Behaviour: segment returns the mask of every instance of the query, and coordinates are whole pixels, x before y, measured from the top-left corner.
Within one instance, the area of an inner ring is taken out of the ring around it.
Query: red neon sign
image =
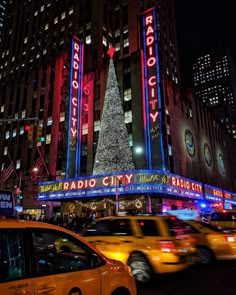
[[[146,32],[146,36],[147,56],[147,66],[150,70],[154,69],[154,73],[156,69],[156,63],[157,63],[155,55],[155,46],[154,29],[153,24],[154,22],[153,15],[149,15],[145,17]],[[157,78],[156,73],[155,75],[151,75],[148,79],[149,102],[150,108],[150,119],[152,123],[156,123],[158,115],[157,106],[157,88],[156,86],[157,82]]]
[[[181,188],[198,192],[202,192],[202,185],[198,183],[194,182],[181,178],[172,176],[171,179],[171,185],[174,186]]]
[[[89,188],[93,188],[97,186],[97,180],[96,178],[92,178],[90,179],[82,179],[78,180],[70,181],[63,182],[63,186],[62,190],[68,191],[69,190],[76,190]],[[102,185],[105,186],[114,186],[120,183],[127,185],[132,183],[133,178],[133,174],[126,174],[122,175],[106,176],[102,178]]]
[[[78,130],[77,130],[78,110],[78,98],[79,84],[78,80],[79,70],[79,65],[80,61],[79,59],[80,47],[78,42],[75,38],[74,41],[74,49],[73,47],[74,52],[72,58],[72,75],[71,84],[72,92],[71,90],[72,95],[71,102],[71,127],[70,129],[71,139],[75,138],[77,134]]]

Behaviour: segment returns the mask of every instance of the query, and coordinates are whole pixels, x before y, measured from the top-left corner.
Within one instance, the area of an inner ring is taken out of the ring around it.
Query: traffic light
[[[37,132],[36,136],[37,142],[44,142],[45,138],[42,136],[43,128],[39,126],[37,126]]]
[[[25,129],[27,132],[27,137],[29,141],[33,141],[34,126],[35,125],[27,125],[26,124]]]

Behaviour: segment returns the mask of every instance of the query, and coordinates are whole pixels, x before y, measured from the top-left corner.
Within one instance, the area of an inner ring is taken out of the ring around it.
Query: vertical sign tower
[[[66,178],[73,178],[79,176],[80,160],[81,148],[81,114],[82,92],[83,66],[83,43],[77,38],[73,35],[72,40],[71,56],[70,77],[70,83],[69,104],[68,127],[67,150],[66,174]]]
[[[141,32],[142,48],[141,52],[142,74],[143,107],[143,114],[145,133],[146,157],[148,169],[158,169],[165,170],[165,162],[162,127],[162,108],[160,84],[160,70],[158,54],[158,41],[157,20],[156,9],[152,8],[143,13],[141,16]]]

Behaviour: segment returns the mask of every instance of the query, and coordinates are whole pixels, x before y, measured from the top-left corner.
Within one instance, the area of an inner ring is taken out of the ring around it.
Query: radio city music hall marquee
[[[149,169],[159,169],[164,170],[164,155],[162,127],[162,112],[161,101],[160,80],[160,76],[158,52],[158,39],[157,24],[156,9],[151,9],[141,14],[142,50],[141,52],[142,72],[143,106],[143,114],[145,130],[146,156]]]
[[[69,197],[74,198],[84,196],[98,196],[109,195],[113,195],[119,191],[119,194],[135,193],[139,192],[164,193],[186,196],[190,196],[192,192],[193,197],[202,198],[202,188],[201,184],[184,178],[164,173],[159,171],[155,172],[151,171],[135,171],[130,171],[130,173],[121,173],[117,175],[112,174],[108,175],[76,179],[67,181],[68,180],[56,181],[58,182],[43,183],[39,185],[38,200],[57,198],[58,199],[63,199],[63,197]]]
[[[81,113],[82,89],[83,67],[83,43],[77,38],[74,35],[72,38],[71,61],[70,87],[69,107],[68,126],[68,134],[67,157],[66,174],[68,178],[71,177],[78,177],[78,168],[80,165],[80,146]]]

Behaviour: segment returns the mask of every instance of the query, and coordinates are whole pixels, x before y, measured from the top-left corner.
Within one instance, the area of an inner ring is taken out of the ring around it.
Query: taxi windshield
[[[169,231],[170,235],[173,236],[182,235],[187,233],[187,228],[185,223],[181,220],[175,217],[169,217],[171,218],[167,218],[166,221]]]

